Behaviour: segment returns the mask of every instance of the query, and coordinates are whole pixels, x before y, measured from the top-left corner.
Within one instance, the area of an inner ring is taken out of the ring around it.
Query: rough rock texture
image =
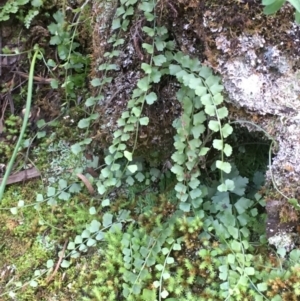
[[[273,150],[274,157],[267,175],[269,183],[275,184],[283,194],[277,194],[275,199],[268,200],[266,209],[268,214],[267,225],[267,236],[270,244],[278,248],[283,246],[287,251],[293,248],[296,236],[295,232],[298,218],[291,206],[287,204],[286,199],[282,195],[289,197],[299,197],[300,161],[300,93],[299,49],[300,27],[292,22],[292,15],[290,11],[290,7],[287,5],[281,9],[281,14],[290,13],[290,17],[282,18],[282,27],[271,27],[269,31],[260,31],[259,28],[264,27],[268,28],[268,20],[264,23],[260,24],[257,31],[249,32],[246,28],[232,38],[227,29],[221,26],[217,28],[209,27],[209,24],[217,24],[216,13],[209,14],[205,24],[215,37],[215,46],[218,52],[213,66],[222,76],[223,83],[228,95],[228,101],[248,114],[234,114],[235,121],[249,121],[260,127],[270,135],[278,144]],[[278,36],[278,41],[270,39],[270,35],[275,31]],[[257,131],[257,127],[247,123],[247,129]],[[279,16],[272,17],[274,26],[276,23],[276,18],[280,18],[280,13]],[[253,17],[252,22],[256,19],[261,17]]]
[[[268,115],[257,124],[270,133],[279,144],[278,152],[273,160],[272,171],[277,184],[281,188],[299,182],[300,170],[300,126],[300,84],[299,80],[300,76],[300,71],[293,69],[299,58],[288,57],[283,51],[279,51],[275,45],[268,45],[263,37],[258,35],[249,36],[243,35],[238,38],[239,47],[236,51],[235,56],[228,60],[221,55],[218,59],[219,64],[218,69],[222,76],[223,82],[228,95],[228,101],[238,106],[244,107],[250,112],[254,112],[260,115]],[[225,53],[228,48],[228,41],[224,36],[220,35],[216,40],[217,48]]]
[[[148,55],[142,52],[141,43],[146,41],[142,29],[147,20],[138,12],[132,16],[132,20],[127,33],[120,33],[120,38],[124,38],[125,42],[119,50],[121,54],[112,62],[117,66],[117,70],[108,72],[105,76],[111,76],[114,80],[101,91],[96,90],[95,94],[101,93],[103,97],[100,101],[99,112],[101,116],[99,122],[100,130],[102,134],[101,141],[104,145],[111,142],[112,134],[116,128],[116,122],[126,108],[129,100],[138,80],[144,75],[140,67],[141,63],[145,62],[149,59]],[[139,131],[136,155],[143,157],[154,165],[159,164],[163,161],[168,159],[172,151],[174,130],[172,126],[172,122],[180,112],[180,107],[177,102],[175,94],[177,90],[175,86],[174,80],[166,79],[153,87],[157,95],[161,95],[159,99],[154,105],[144,107],[143,114],[149,117],[150,122],[147,127],[141,127]],[[108,3],[95,1],[93,9],[95,13],[93,39],[94,60],[95,68],[106,61],[103,55],[106,51],[110,51],[113,47],[108,42],[109,38],[112,33],[110,26],[118,3],[113,1]],[[131,137],[127,144],[131,148],[135,142],[135,137]],[[92,76],[104,77],[104,73],[97,71]]]
[[[266,16],[262,14],[261,0],[245,0],[241,1],[227,0],[222,1],[188,0],[165,0],[158,1],[159,19],[158,24],[164,24],[168,29],[171,37],[175,40],[177,48],[185,53],[197,58],[212,68],[221,75],[227,94],[227,101],[230,105],[231,111],[231,118],[237,121],[249,121],[257,125],[246,124],[249,130],[257,131],[259,127],[272,136],[279,145],[273,149],[272,173],[268,172],[269,184],[273,177],[280,190],[289,197],[299,197],[300,193],[298,186],[300,175],[300,76],[299,68],[300,38],[300,27],[293,22],[293,8],[288,3],[274,16]],[[138,46],[141,42],[142,34],[140,28],[143,21],[134,14],[129,33],[125,36],[126,44],[123,48],[119,63],[121,68],[117,73],[115,83],[120,83],[110,85],[110,90],[104,91],[107,99],[113,100],[107,107],[111,112],[117,108],[124,108],[132,90],[132,86],[140,76],[136,68],[145,59],[142,49]],[[169,89],[172,93],[165,93],[155,110],[148,113],[159,118],[166,115],[164,128],[170,126],[174,114],[167,113],[175,103],[174,94],[174,83],[169,79],[156,89],[158,93]],[[171,132],[159,133],[145,133],[146,137],[158,135],[158,144],[169,136]],[[103,14],[98,27],[102,29],[107,20],[107,14]],[[284,198],[278,193],[280,205],[284,206]],[[119,89],[120,93],[116,96],[112,93]],[[108,35],[107,30],[102,36],[102,40]],[[153,130],[161,123],[153,124]],[[261,135],[265,135],[262,130]]]

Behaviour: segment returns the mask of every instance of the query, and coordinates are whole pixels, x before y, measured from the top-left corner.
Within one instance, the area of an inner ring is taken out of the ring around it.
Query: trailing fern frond
[[[24,24],[27,29],[30,27],[31,23],[35,16],[37,16],[39,13],[39,11],[35,9],[32,9],[28,11],[27,15],[26,15],[24,20]]]

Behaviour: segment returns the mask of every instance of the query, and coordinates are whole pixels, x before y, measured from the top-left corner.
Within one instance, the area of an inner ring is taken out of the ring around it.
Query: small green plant
[[[1,9],[0,14],[0,22],[3,21],[9,20],[10,16],[10,14],[16,14],[22,10],[24,5],[28,4],[30,1],[30,3],[33,8],[28,11],[24,18],[24,24],[27,29],[29,28],[32,21],[35,16],[39,14],[39,10],[40,8],[43,4],[43,0],[15,0],[17,1],[8,0]]]
[[[64,79],[61,85],[65,94],[66,99],[65,100],[69,107],[71,100],[75,100],[79,93],[84,92],[80,90],[86,86],[86,79],[90,60],[88,56],[81,53],[79,49],[80,45],[75,39],[77,34],[77,28],[78,24],[73,24],[69,25],[66,20],[65,13],[60,10],[53,14],[53,18],[55,19],[55,23],[51,23],[48,27],[51,34],[50,45],[53,45],[57,47],[57,53],[60,61],[59,65],[51,59],[47,62],[48,66],[54,69],[58,67],[64,71]],[[52,88],[57,89],[59,86],[59,80],[55,79],[51,83]]]

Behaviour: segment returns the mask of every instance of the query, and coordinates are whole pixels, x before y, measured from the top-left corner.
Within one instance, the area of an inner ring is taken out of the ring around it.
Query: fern
[[[1,8],[0,15],[0,22],[3,21],[9,20],[10,14],[14,14],[18,12],[20,6],[27,4],[30,1],[28,0],[19,0],[15,1],[9,1]]]
[[[35,9],[30,9],[32,10],[29,10],[24,20],[24,24],[27,29],[29,28],[34,17],[39,14],[39,11]]]

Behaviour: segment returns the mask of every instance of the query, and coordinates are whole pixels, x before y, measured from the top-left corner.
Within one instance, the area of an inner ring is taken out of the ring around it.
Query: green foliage
[[[199,61],[179,52],[174,52],[174,44],[168,40],[168,31],[164,26],[156,27],[153,4],[144,0],[138,7],[144,14],[147,21],[153,22],[153,27],[145,26],[141,29],[148,35],[148,42],[142,44],[142,48],[150,55],[150,61],[140,64],[145,75],[138,82],[127,108],[118,121],[119,128],[114,134],[114,139],[105,158],[106,167],[102,169],[97,185],[99,193],[103,195],[107,205],[110,204],[108,197],[111,187],[120,187],[124,181],[133,186],[135,174],[145,172],[134,160],[135,144],[131,150],[127,150],[128,133],[137,132],[140,126],[147,125],[149,121],[147,117],[142,117],[144,103],[151,105],[158,99],[152,88],[153,84],[159,82],[162,75],[168,74],[175,77],[181,86],[176,95],[182,106],[182,115],[172,123],[177,132],[174,144],[176,151],[172,156],[174,164],[171,169],[178,179],[175,188],[176,196],[180,201],[177,213],[169,215],[166,221],[156,219],[156,227],[153,228],[140,223],[138,228],[129,226],[123,235],[121,243],[117,248],[123,255],[122,267],[117,270],[123,278],[122,293],[125,300],[182,300],[208,300],[222,300],[230,298],[234,300],[244,300],[250,296],[258,300],[263,300],[267,285],[268,275],[261,276],[261,258],[253,265],[256,258],[253,246],[249,243],[253,237],[260,237],[260,245],[265,245],[264,229],[256,223],[259,215],[260,225],[264,223],[265,216],[258,213],[258,205],[264,206],[263,200],[248,185],[250,180],[241,176],[231,160],[234,148],[225,140],[233,133],[233,128],[226,120],[228,112],[223,103],[222,87],[219,77],[215,76],[210,68],[201,65]],[[201,175],[199,164],[207,159],[212,150],[216,159],[212,167],[214,174],[219,170],[219,179],[208,186],[206,178]],[[195,239],[196,243],[203,243],[203,247],[199,253],[202,259],[198,274],[194,256],[190,259],[185,250],[196,247],[191,241],[191,236],[198,233]],[[130,11],[125,0],[124,6],[118,7],[112,29],[127,29],[126,19],[119,18]],[[98,300],[105,299],[109,290],[99,284],[94,291]],[[101,86],[112,79],[102,78],[93,81],[94,86]],[[109,41],[116,47],[125,41],[115,36]],[[179,251],[175,256],[175,244],[178,251],[184,250],[184,266],[180,261]],[[100,66],[101,70],[112,70],[116,66],[106,63]],[[213,238],[217,238],[219,248],[208,248]],[[201,274],[201,269],[206,269],[205,278],[195,276]],[[101,273],[96,277],[100,279],[108,277]],[[113,50],[108,57],[112,58],[117,51]],[[247,198],[246,191],[251,195],[253,199]],[[194,271],[189,275],[183,275],[187,271]],[[177,268],[172,270],[174,262]]]
[[[9,20],[11,14],[16,14],[20,12],[24,7],[24,6],[30,2],[30,5],[34,8],[28,10],[24,18],[24,24],[27,29],[29,28],[32,21],[35,16],[39,14],[39,9],[43,4],[43,0],[31,0],[33,1],[27,0],[18,0],[14,1],[8,0],[1,9],[0,14],[0,22]]]
[[[14,143],[16,140],[21,128],[22,123],[22,119],[18,116],[10,115],[5,121],[5,125],[2,131],[4,139],[0,143],[0,152],[1,156],[0,163],[6,163],[7,161],[11,156],[13,152],[14,147]],[[28,131],[27,131],[24,136],[25,139],[28,135]]]
[[[262,4],[265,6],[263,12],[268,15],[273,14],[280,10],[280,9],[286,2],[287,1],[295,8],[295,21],[298,23],[300,23],[300,3],[298,0],[262,0]]]
[[[223,97],[220,93],[223,88],[219,83],[219,78],[213,75],[211,70],[206,67],[201,66],[198,61],[185,56],[181,53],[177,53],[174,58],[180,65],[170,65],[170,73],[175,76],[182,83],[184,87],[177,92],[177,98],[182,104],[185,113],[181,117],[174,121],[173,126],[177,129],[177,134],[174,138],[176,151],[173,155],[172,158],[175,163],[171,170],[175,173],[179,182],[176,186],[177,195],[181,202],[180,209],[188,212],[192,206],[197,209],[202,202],[203,191],[201,190],[198,178],[200,174],[199,161],[206,155],[209,150],[205,145],[205,139],[200,140],[206,130],[205,123],[207,119],[205,113],[211,118],[207,126],[211,131],[220,133],[220,139],[214,139],[212,144],[215,149],[221,152],[221,160],[216,161],[216,166],[221,172],[221,180],[223,177],[223,172],[228,173],[232,170],[229,163],[225,161],[225,156],[229,157],[232,152],[232,147],[223,140],[232,133],[232,127],[227,123],[221,125],[221,120],[227,116],[228,112],[225,107],[220,107],[223,101]],[[233,188],[227,186],[223,183],[218,189],[226,191]]]
[[[31,9],[31,11],[30,9],[24,19],[24,24],[27,29],[29,28],[34,17],[38,15],[39,13],[39,11],[35,9]]]
[[[153,52],[153,45],[156,43],[161,43],[168,38],[165,26],[155,28],[150,36],[156,35],[152,45],[144,43],[142,46],[153,58],[149,64],[142,64],[142,68],[146,74],[137,83],[137,87],[133,90],[132,98],[128,101],[127,111],[123,112],[117,123],[120,128],[114,133],[112,145],[109,148],[109,153],[105,158],[106,167],[101,171],[101,175],[97,184],[99,193],[103,195],[107,192],[110,187],[115,186],[119,187],[121,184],[121,179],[124,175],[127,179],[126,182],[132,185],[135,181],[133,175],[140,171],[138,165],[133,162],[133,154],[136,148],[137,136],[138,131],[141,126],[147,126],[149,122],[149,118],[141,115],[145,103],[152,104],[157,100],[157,95],[151,89],[153,84],[159,82],[162,75],[166,72],[164,68],[164,72],[160,71],[159,67],[164,67],[167,61],[166,57],[162,55],[158,56],[152,56]],[[130,134],[136,132],[135,142],[132,150],[126,150],[126,143],[130,138]],[[97,84],[95,80],[91,83],[96,87],[110,82],[110,78],[105,77],[104,79],[98,79]],[[119,26],[113,29],[121,27],[124,31],[127,27],[126,19],[121,22],[121,19],[117,18]],[[110,40],[114,47],[124,42],[113,36]],[[111,64],[102,64],[98,69],[107,71],[112,69]],[[125,168],[123,172],[121,170],[121,165],[115,161],[125,158]],[[127,16],[126,12],[131,9],[129,5],[126,11],[122,6],[122,13],[117,10],[117,15],[122,15]],[[144,7],[141,3],[140,9],[148,11],[146,17],[149,17],[149,6]],[[168,49],[168,45],[166,44],[162,49]],[[119,52],[113,51],[114,56]]]
[[[78,23],[74,24],[68,24],[66,20],[65,12],[60,10],[53,14],[54,21],[48,27],[48,29],[51,34],[50,45],[53,45],[57,47],[57,52],[60,62],[58,64],[50,58],[47,63],[48,67],[55,69],[58,68],[62,69],[65,73],[64,80],[61,84],[61,89],[63,87],[66,98],[66,102],[70,107],[70,100],[75,101],[75,100],[79,93],[83,93],[82,88],[84,88],[88,70],[88,66],[90,62],[88,56],[82,54],[79,49],[81,45],[75,41],[77,34],[77,29]],[[52,88],[57,89],[59,86],[59,79],[53,79],[51,83]],[[84,124],[81,128],[85,127]]]
[[[262,162],[247,174],[241,173],[234,163],[243,153],[234,151],[234,129],[228,121],[228,111],[224,102],[222,81],[209,67],[202,65],[200,61],[176,50],[175,44],[156,12],[156,1],[122,0],[116,11],[111,27],[112,32],[108,42],[110,50],[104,56],[106,60],[97,69],[103,73],[101,77],[92,79],[91,85],[99,90],[99,95],[87,98],[85,104],[88,111],[78,122],[77,128],[87,133],[70,146],[62,140],[48,143],[46,153],[48,167],[44,193],[36,193],[35,202],[27,205],[21,198],[10,209],[13,214],[21,214],[25,208],[34,205],[39,214],[45,202],[53,210],[60,210],[64,217],[52,219],[51,223],[62,223],[67,231],[68,243],[60,268],[71,271],[79,260],[91,252],[98,255],[88,280],[81,279],[86,295],[83,300],[127,300],[131,301],[236,300],[284,300],[279,296],[289,293],[286,298],[299,296],[299,276],[300,253],[294,249],[284,260],[285,250],[278,250],[276,255],[268,249],[264,227],[266,216],[263,212],[265,201],[258,192],[261,185]],[[112,82],[114,72],[120,70],[116,61],[125,42],[124,36],[127,32],[133,15],[141,16],[145,22],[141,27],[144,37],[141,46],[143,59],[140,68],[140,76],[125,109],[117,121],[117,129],[113,132],[111,145],[105,151],[99,177],[95,179],[84,172],[87,167],[98,168],[99,156],[87,161],[84,155],[93,140],[87,135],[90,127],[100,116],[94,111],[98,101],[104,99],[102,92],[106,85]],[[180,115],[172,122],[176,132],[174,139],[174,152],[171,156],[170,170],[151,168],[136,156],[139,129],[148,126],[150,121],[144,112],[145,106],[151,106],[160,100],[156,87],[164,77],[173,78],[179,85],[176,96],[181,108]],[[48,68],[60,69],[64,75],[64,81],[57,79],[52,82],[52,89],[64,89],[68,106],[75,100],[87,74],[89,60],[79,52],[81,46],[75,41],[77,24],[68,24],[64,10],[53,14],[54,21],[48,27],[51,34],[50,44],[57,49],[59,63],[48,60]],[[36,274],[27,283],[33,288],[38,287],[44,273],[50,273],[54,267],[54,260],[48,259],[43,268],[36,270]],[[90,184],[96,186],[98,191],[97,197],[83,194],[83,185],[76,177],[84,173]],[[266,13],[275,12],[285,1],[263,1]],[[88,203],[87,207],[73,200],[79,196]],[[299,210],[296,199],[289,202]],[[38,7],[39,1],[32,1]],[[290,1],[297,8],[297,3]]]
[[[28,3],[31,0],[19,0],[15,1],[7,1],[1,9],[0,16],[0,21],[4,21],[9,20],[9,18],[10,14],[14,14],[17,13],[20,7]]]
[[[75,29],[71,29],[75,24],[68,25],[66,21],[65,13],[60,10],[53,14],[54,21],[47,27],[52,36],[50,40],[50,45],[55,45],[57,48],[58,57],[60,60],[60,64],[58,64],[51,59],[47,61],[48,66],[54,70],[58,67],[63,70],[64,70],[65,74],[64,80],[61,86],[64,89],[68,106],[70,106],[70,100],[74,101],[80,92],[79,92],[85,85],[85,80],[87,75],[89,62],[90,62],[88,57],[79,52],[79,43],[75,41],[77,31],[76,31],[78,24],[75,25]],[[58,88],[59,82],[56,78],[51,83],[52,88]]]

